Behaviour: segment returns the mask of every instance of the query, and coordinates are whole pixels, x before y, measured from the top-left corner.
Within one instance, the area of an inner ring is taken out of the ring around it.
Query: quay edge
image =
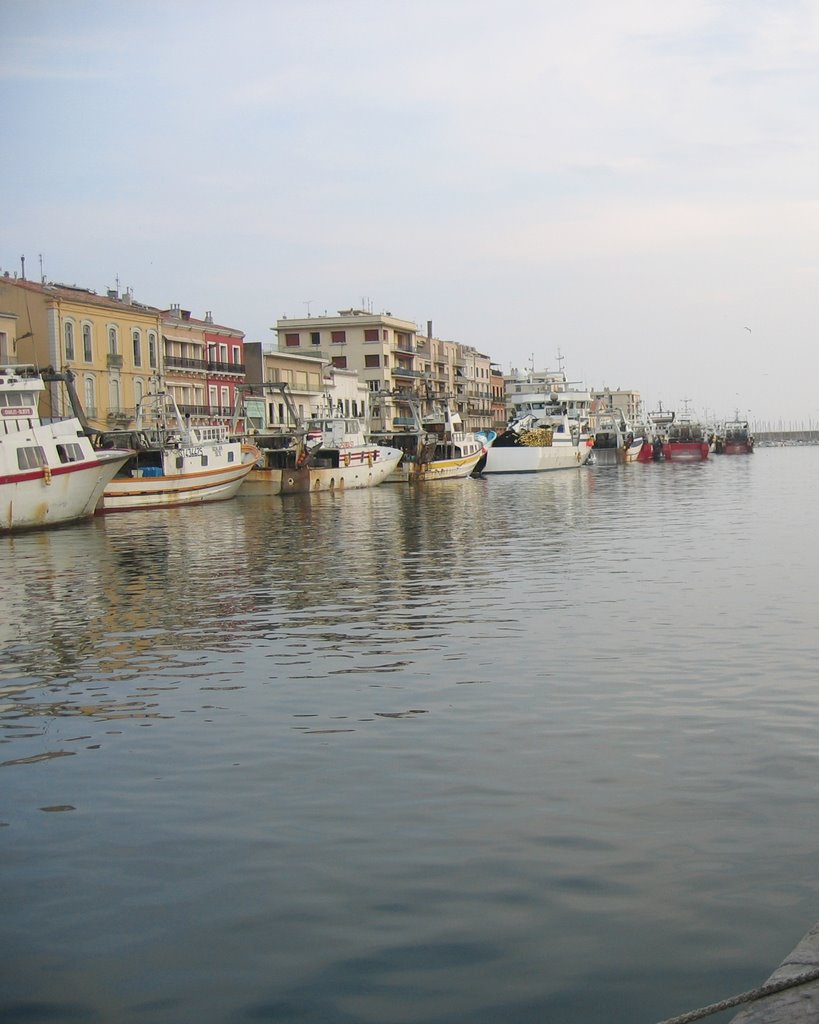
[[[744,1008],[731,1020],[730,1024],[799,1024],[815,1024],[819,1019],[819,980],[815,980],[760,999]],[[804,937],[766,981],[773,982],[783,981],[813,969],[819,968],[819,922]]]

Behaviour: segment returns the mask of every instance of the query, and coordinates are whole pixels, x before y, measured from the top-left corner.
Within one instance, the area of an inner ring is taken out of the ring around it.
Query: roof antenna
[[[25,256],[22,254],[20,258],[21,262],[21,279],[26,281],[25,268]]]
[[[45,284],[45,277],[43,269],[43,255],[39,254],[40,275],[41,279],[41,284]]]

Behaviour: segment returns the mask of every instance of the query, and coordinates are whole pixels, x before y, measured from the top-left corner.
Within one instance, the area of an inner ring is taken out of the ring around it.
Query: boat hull
[[[386,481],[398,466],[401,456],[400,451],[382,449],[380,453],[377,449],[358,458],[351,452],[349,465],[341,465],[325,468],[308,465],[300,467],[271,468],[260,466],[255,466],[242,483],[241,493],[252,495],[278,495],[359,489],[376,486]]]
[[[132,454],[128,451],[110,451],[99,453],[90,461],[69,463],[12,474],[0,479],[0,532],[5,532],[54,526],[87,518],[93,515],[106,486]]]
[[[252,470],[261,453],[255,447],[242,444],[242,461],[220,467],[192,472],[167,473],[158,476],[116,477],[104,489],[99,511],[109,513],[167,507],[184,506],[229,499],[235,496],[244,480]]]
[[[565,444],[539,447],[520,445],[499,447],[495,444],[488,450],[486,463],[481,475],[490,475],[510,473],[529,473],[576,468],[585,464],[588,460],[592,449],[586,445]]]
[[[707,460],[709,453],[709,444],[704,441],[676,441],[663,443],[663,456],[666,461],[691,463]]]
[[[485,454],[482,450],[468,456],[422,462],[413,461],[405,457],[389,477],[389,482],[407,482],[411,483],[461,479],[468,477],[475,471],[478,464]]]
[[[753,453],[753,444],[746,442],[725,442],[722,448],[721,454],[730,455],[749,454]]]

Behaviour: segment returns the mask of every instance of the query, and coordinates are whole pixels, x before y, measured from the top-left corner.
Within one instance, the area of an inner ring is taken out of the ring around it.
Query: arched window
[[[138,411],[143,398],[145,394],[145,388],[143,380],[140,378],[135,378],[134,383],[135,410]]]
[[[140,331],[135,328],[132,332],[133,354],[134,367],[140,367],[142,363],[141,336]]]
[[[121,411],[120,400],[120,390],[119,381],[112,377],[109,381],[109,400],[110,412],[117,413]]]
[[[74,338],[74,326],[72,321],[65,321],[64,326],[64,347],[65,359],[69,361],[73,361],[75,357]]]
[[[86,376],[84,379],[84,411],[88,417],[95,418],[97,414],[96,403],[96,397],[95,380],[93,376]]]
[[[109,354],[118,355],[118,332],[116,326],[109,326],[108,331],[108,338]]]
[[[82,328],[83,352],[83,357],[84,361],[89,363],[93,361],[93,350],[91,328],[90,323],[83,323]]]
[[[148,349],[149,367],[153,368],[157,368],[157,340],[155,332],[148,332]]]

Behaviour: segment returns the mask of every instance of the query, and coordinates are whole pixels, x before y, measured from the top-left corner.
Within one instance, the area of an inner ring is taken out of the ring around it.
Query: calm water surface
[[[431,1024],[561,1022],[649,1024],[759,984],[819,917],[819,692],[817,672],[819,449],[769,449],[694,466],[632,466],[297,498],[237,500],[196,509],[125,514],[54,531],[0,539],[5,560],[0,685],[0,1020],[11,1022]]]

